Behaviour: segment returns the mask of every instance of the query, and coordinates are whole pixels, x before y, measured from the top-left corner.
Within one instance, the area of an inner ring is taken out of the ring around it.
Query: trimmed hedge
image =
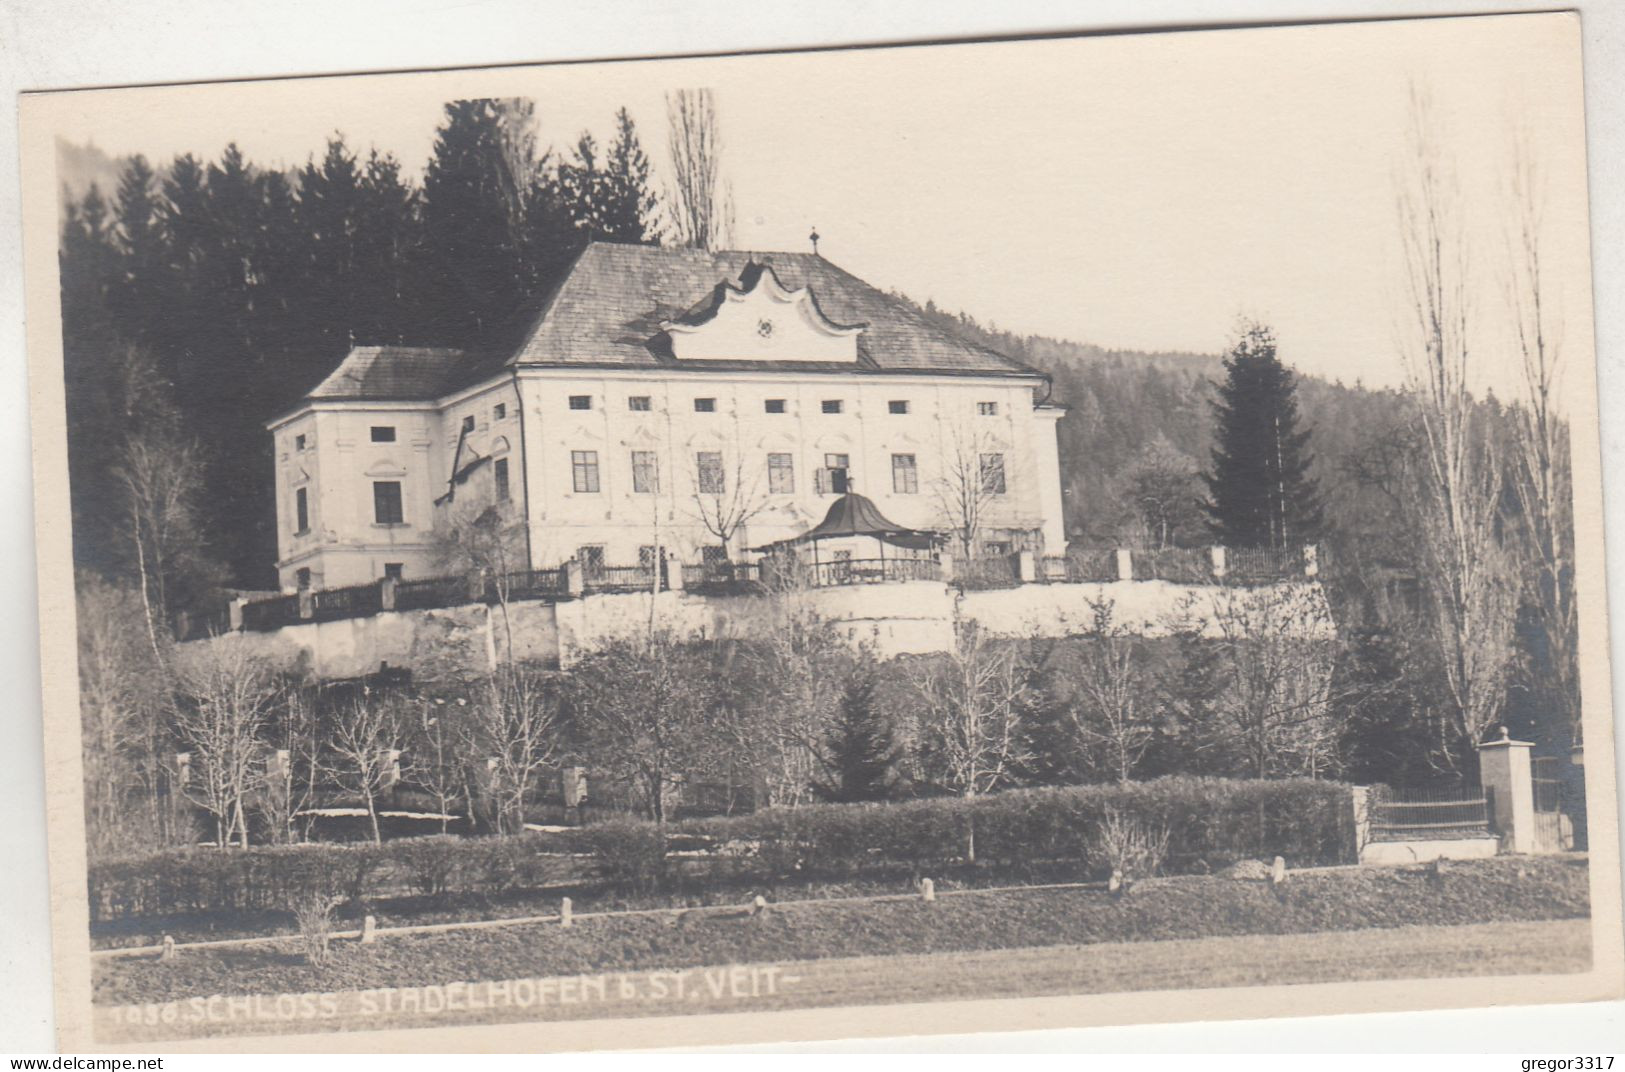
[[[249,851],[196,848],[91,863],[87,873],[90,916],[96,922],[135,917],[214,912],[252,913],[288,911],[305,894],[323,894],[361,905],[381,895],[386,888],[409,889],[420,894],[469,893],[491,894],[543,885],[549,880],[549,862],[540,855],[540,839],[531,836],[469,839],[437,835],[375,844],[333,843],[257,847]]]
[[[675,872],[688,883],[736,877],[848,876],[964,866],[973,834],[976,862],[1020,870],[1063,864],[1084,876],[1108,873],[1099,835],[1108,814],[1138,821],[1152,833],[1169,832],[1164,871],[1202,874],[1244,859],[1266,860],[1281,854],[1294,867],[1353,862],[1354,842],[1348,786],[1311,780],[1252,781],[1174,777],[1139,783],[1009,791],[979,798],[934,798],[887,804],[824,804],[766,810],[737,817],[686,820],[668,828],[669,838],[642,820],[614,820],[567,832],[491,838],[425,837],[364,844],[316,844],[235,851],[198,848],[91,864],[88,877],[91,919],[100,921],[204,912],[282,912],[306,893],[320,893],[362,904],[389,891],[486,895],[537,888],[558,877],[558,865],[543,853],[562,852],[593,859],[603,885],[623,892],[648,893]]]
[[[963,862],[973,835],[976,861],[1015,867],[1076,860],[1084,871],[1105,873],[1096,839],[1107,814],[1113,811],[1169,833],[1166,870],[1205,873],[1242,859],[1269,859],[1281,854],[1294,867],[1352,862],[1355,856],[1349,787],[1336,783],[1308,780],[1238,780],[1172,777],[1149,782],[1011,791],[975,798],[937,798],[890,804],[817,805],[767,810],[744,816],[683,822],[678,829],[712,839],[720,853],[767,873],[848,875],[882,866],[917,868]]]

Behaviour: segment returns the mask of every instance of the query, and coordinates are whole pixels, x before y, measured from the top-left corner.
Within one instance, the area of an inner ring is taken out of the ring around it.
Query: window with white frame
[[[696,455],[697,490],[703,494],[724,494],[726,485],[722,453],[718,451],[700,451]]]
[[[656,452],[639,450],[631,452],[633,493],[644,494],[653,494],[659,491],[658,461]]]
[[[769,494],[791,494],[795,490],[794,479],[793,454],[785,452],[774,452],[767,455],[768,481]]]
[[[915,454],[910,453],[893,453],[892,459],[893,491],[899,494],[918,494],[918,478]]]
[[[592,450],[572,450],[572,479],[574,491],[580,493],[597,493],[600,489],[598,453]]]
[[[980,471],[982,490],[988,494],[1003,495],[1006,491],[1006,483],[1004,455],[998,452],[980,454]]]

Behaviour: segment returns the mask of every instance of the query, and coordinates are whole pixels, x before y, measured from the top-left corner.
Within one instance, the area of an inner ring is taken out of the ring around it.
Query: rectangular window
[[[770,494],[790,494],[794,492],[793,454],[788,453],[769,453],[767,457],[768,465],[768,489]]]
[[[917,494],[918,490],[916,459],[915,454],[892,454],[892,468],[894,492],[900,494]]]
[[[312,584],[312,573],[310,567],[302,567],[296,570],[296,585],[298,589],[302,591],[309,590]]]
[[[996,416],[998,412],[998,403],[994,401],[982,401],[977,403],[978,411],[979,415],[988,416]]]
[[[496,501],[508,501],[510,497],[509,470],[509,461],[506,457],[494,460],[493,469],[495,496]]]
[[[653,545],[641,545],[638,550],[638,565],[641,571],[652,572],[656,567],[658,560],[657,548]]]
[[[1002,453],[985,453],[980,455],[980,469],[982,488],[986,494],[1005,494],[1006,488],[1004,457]]]
[[[298,488],[296,492],[296,524],[295,535],[303,535],[309,531],[308,499],[306,488]]]
[[[821,402],[821,409],[824,414],[839,414],[843,412],[843,400],[830,400],[826,399]]]
[[[498,403],[493,408],[493,421],[500,421],[506,418],[506,407],[505,403]]]
[[[657,454],[652,451],[633,451],[631,455],[633,483],[633,492],[641,494],[652,494],[659,491]]]
[[[396,428],[392,426],[371,426],[370,433],[371,441],[377,443],[387,443],[396,441]]]
[[[696,466],[698,491],[703,494],[723,494],[725,490],[725,477],[721,452],[709,451],[702,451],[696,453]]]
[[[729,564],[729,560],[726,548],[718,545],[708,545],[701,548],[702,564],[707,571],[717,571],[723,569]]]
[[[695,412],[711,413],[715,411],[716,405],[716,398],[695,398],[693,403]]]
[[[890,400],[888,403],[888,409],[889,413],[899,415],[910,413],[910,404],[908,400]]]
[[[651,396],[628,396],[628,409],[631,411],[646,412],[651,410]]]
[[[461,430],[464,434],[475,430],[475,418],[472,414],[463,417],[461,424]]]
[[[989,557],[1004,557],[1011,554],[1011,544],[1007,541],[986,541],[983,546],[983,554]]]
[[[596,451],[572,451],[573,490],[580,493],[596,493],[600,490],[598,458]]]
[[[601,543],[592,545],[583,545],[578,548],[576,557],[587,577],[601,577],[605,568],[605,547]]]
[[[589,410],[592,408],[590,395],[570,395],[568,401],[569,410]]]
[[[303,451],[306,449],[307,437],[305,434],[295,435],[294,446],[295,451]]]
[[[849,455],[842,453],[825,453],[824,466],[818,473],[817,490],[820,494],[845,494],[849,487],[848,473],[849,465]]]
[[[768,399],[764,402],[765,412],[769,414],[782,414],[786,412],[786,399]]]
[[[374,492],[375,524],[403,524],[401,485],[398,481],[373,481]]]
[[[404,570],[404,563],[386,563],[384,567],[384,577],[398,581],[403,580]]]

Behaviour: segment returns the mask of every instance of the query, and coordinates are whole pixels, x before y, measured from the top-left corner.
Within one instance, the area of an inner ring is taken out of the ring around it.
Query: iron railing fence
[[[1419,840],[1455,837],[1485,836],[1493,833],[1493,791],[1489,788],[1464,785],[1404,788],[1373,787],[1370,811],[1371,838],[1380,841]]]
[[[592,566],[582,572],[585,590],[591,592],[622,592],[651,590],[655,586],[656,572],[653,566],[605,566]]]
[[[329,621],[370,616],[382,611],[380,586],[376,583],[339,588],[314,590],[310,593],[312,604],[311,621]]]
[[[410,610],[436,609],[469,602],[469,581],[463,577],[437,577],[398,581],[396,586],[395,597],[395,609],[399,611]]]
[[[1135,550],[1131,552],[1133,580],[1160,580],[1185,584],[1207,584],[1215,581],[1211,550],[1204,548],[1171,548]]]
[[[245,604],[241,610],[244,630],[257,631],[270,631],[300,622],[300,595],[294,594]]]
[[[749,589],[766,582],[772,573],[771,567],[765,570],[760,563],[739,563],[729,561],[685,565],[680,568],[684,588],[700,590]],[[785,584],[790,583],[790,578],[784,578]]]
[[[563,566],[557,568],[517,571],[506,574],[503,580],[506,600],[514,601],[561,597],[568,595],[568,570]],[[487,579],[484,591],[484,600],[489,603],[502,602],[503,594],[499,592],[497,579]]]
[[[953,581],[962,588],[979,589],[1014,587],[1021,583],[1019,554],[1012,554],[958,559],[953,562]]]
[[[821,587],[879,583],[894,583],[941,579],[940,563],[930,559],[894,558],[865,558],[821,562],[811,565],[809,573],[811,583]]]
[[[1242,586],[1271,584],[1302,576],[1304,571],[1304,562],[1301,550],[1262,548],[1235,548],[1226,550],[1225,582]]]

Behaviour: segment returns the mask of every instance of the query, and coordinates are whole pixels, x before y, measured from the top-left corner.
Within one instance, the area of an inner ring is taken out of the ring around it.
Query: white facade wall
[[[1046,554],[1065,551],[1056,427],[1062,409],[1035,406],[1032,378],[780,371],[524,369],[437,403],[315,402],[273,427],[278,462],[279,576],[285,590],[295,588],[300,568],[309,568],[314,587],[338,587],[377,580],[388,563],[401,563],[407,579],[438,574],[431,542],[439,498],[447,493],[465,418],[473,418],[460,465],[477,456],[505,457],[514,508],[528,502],[528,552],[533,568],[555,567],[586,545],[602,545],[608,565],[636,565],[640,547],[660,543],[686,562],[698,561],[701,546],[715,544],[696,498],[696,454],[720,451],[727,488],[722,500],[760,507],[730,540],[732,553],[797,535],[821,520],[837,495],[817,492],[814,476],[830,453],[848,455],[850,489],[869,497],[893,522],[913,528],[951,528],[940,494],[947,459],[957,451],[1003,454],[1007,492],[989,501],[981,521],[985,539],[1007,530],[1040,532]],[[381,479],[402,483],[402,524],[381,526],[374,517],[373,483]],[[659,492],[634,492],[632,451],[651,451],[658,460]],[[494,495],[491,464],[456,489],[459,506],[488,502]],[[768,454],[791,454],[793,492],[775,495],[769,488]],[[596,455],[598,491],[578,490],[571,458],[577,450]],[[892,455],[913,454],[917,489],[909,494],[894,487]],[[298,487],[308,488],[310,532],[295,534],[295,495]],[[370,428],[394,425],[395,442],[373,443]],[[696,411],[695,398],[715,399],[713,412]],[[570,396],[589,396],[590,409],[572,409]],[[648,411],[630,409],[630,397],[648,397]],[[767,413],[768,399],[783,399],[784,413]],[[823,413],[824,401],[840,401],[842,413]],[[891,401],[907,402],[907,414],[890,413]]]
[[[797,535],[820,521],[837,495],[817,492],[816,475],[830,453],[848,456],[850,489],[869,497],[894,523],[917,528],[944,528],[946,521],[937,491],[956,434],[982,451],[1004,454],[1007,491],[987,507],[983,527],[1040,530],[1052,554],[1064,549],[1053,411],[1034,411],[1031,380],[934,376],[687,372],[566,374],[551,371],[520,374],[526,401],[532,554],[537,566],[555,565],[586,544],[603,544],[609,564],[636,564],[638,548],[659,541],[688,561],[696,560],[701,546],[718,542],[704,524],[696,484],[697,454],[721,452],[728,489],[722,497],[725,506],[734,499],[733,483],[743,477],[743,502],[762,506],[730,541],[733,552]],[[653,451],[659,460],[659,494],[633,491],[632,452]],[[571,454],[591,450],[598,457],[599,492],[576,490]],[[773,452],[792,455],[792,493],[770,492],[767,456]],[[914,493],[897,491],[891,466],[893,454],[912,454],[916,464]],[[569,397],[591,395],[592,410],[570,410]],[[696,412],[696,398],[715,398],[714,412]],[[630,397],[649,397],[649,411],[630,410]],[[767,413],[768,399],[783,399],[785,413]],[[908,414],[891,414],[891,401],[908,402]],[[823,413],[825,400],[841,402],[840,414]],[[997,415],[979,415],[981,402],[994,403]],[[1043,487],[1046,468],[1054,487]]]

